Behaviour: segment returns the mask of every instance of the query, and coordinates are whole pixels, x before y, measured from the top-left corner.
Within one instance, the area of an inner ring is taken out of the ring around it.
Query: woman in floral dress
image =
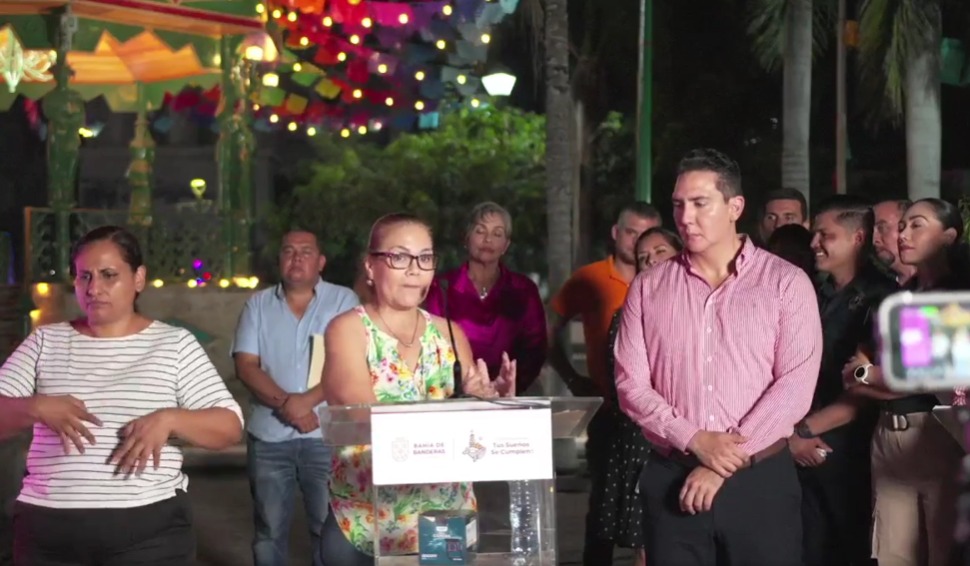
[[[378,219],[371,231],[368,254],[364,265],[365,285],[361,287],[362,306],[336,318],[327,329],[325,339],[327,355],[322,382],[329,405],[411,402],[446,399],[453,394],[457,358],[450,339],[453,334],[465,392],[484,397],[514,394],[515,364],[504,355],[499,377],[491,382],[483,361],[474,362],[468,342],[460,328],[419,308],[433,279],[436,263],[429,226],[411,215],[395,214]],[[370,447],[352,446],[336,449],[330,486],[331,509],[321,535],[321,555],[326,566],[373,565],[375,520],[380,525],[380,554],[413,554],[418,552],[417,528],[418,516],[427,510],[474,510],[477,504],[470,484],[456,483],[383,487],[378,490],[379,502],[375,515]]]

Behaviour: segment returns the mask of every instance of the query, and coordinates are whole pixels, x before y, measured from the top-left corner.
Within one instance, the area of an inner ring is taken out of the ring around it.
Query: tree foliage
[[[455,267],[463,258],[462,248],[470,208],[482,201],[495,201],[508,209],[513,217],[513,244],[507,257],[509,267],[523,271],[545,273],[544,118],[514,109],[487,107],[476,110],[463,109],[443,116],[439,129],[430,132],[402,135],[382,147],[363,138],[345,139],[332,135],[320,136],[316,144],[316,160],[300,168],[292,195],[268,215],[267,222],[274,243],[293,226],[316,232],[328,257],[328,279],[347,283],[354,278],[372,223],[383,214],[400,211],[415,213],[432,224],[442,268]]]

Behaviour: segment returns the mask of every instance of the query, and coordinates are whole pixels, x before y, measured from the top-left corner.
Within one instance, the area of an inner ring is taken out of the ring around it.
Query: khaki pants
[[[879,566],[946,566],[953,544],[957,511],[958,477],[963,451],[959,445],[929,412],[906,415],[910,427],[905,430],[892,430],[892,416],[883,415],[872,439],[872,474],[875,497],[873,539],[873,556],[878,559]]]

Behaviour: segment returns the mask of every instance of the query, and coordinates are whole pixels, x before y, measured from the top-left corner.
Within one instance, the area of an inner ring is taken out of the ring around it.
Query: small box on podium
[[[418,527],[419,549],[419,565],[439,565],[470,564],[470,553],[475,551],[478,539],[477,514],[473,511],[447,510],[432,510],[421,514]]]

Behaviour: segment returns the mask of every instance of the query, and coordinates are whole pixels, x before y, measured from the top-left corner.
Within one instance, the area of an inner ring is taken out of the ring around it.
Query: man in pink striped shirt
[[[755,246],[748,236],[738,234],[736,224],[745,207],[738,164],[716,150],[705,149],[689,152],[680,163],[673,197],[674,217],[685,244],[684,254],[638,276],[630,287],[615,348],[618,403],[656,447],[640,477],[647,563],[678,566],[726,564],[796,566],[801,560],[800,486],[786,440],[811,405],[822,354],[819,310],[814,287],[802,270]]]

